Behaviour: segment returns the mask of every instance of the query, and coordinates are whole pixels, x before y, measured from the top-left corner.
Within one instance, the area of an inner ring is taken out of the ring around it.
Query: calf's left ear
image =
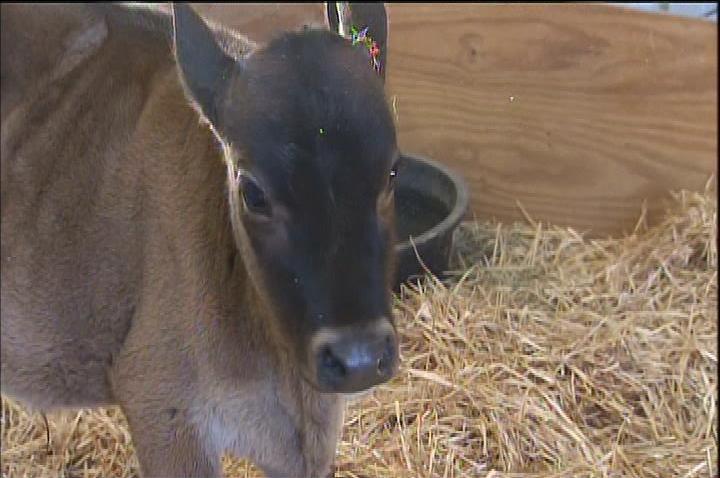
[[[217,41],[215,34],[200,16],[186,3],[173,3],[174,45],[175,54],[180,76],[188,96],[194,103],[206,119],[218,130],[218,109],[226,93],[233,69],[237,66],[235,60],[226,54]]]
[[[328,28],[332,31],[347,38],[351,37],[351,30],[353,26],[359,30],[368,28],[367,34],[376,42],[380,50],[378,57],[380,65],[380,76],[385,79],[387,67],[389,28],[388,14],[385,4],[381,2],[324,2],[325,18]]]

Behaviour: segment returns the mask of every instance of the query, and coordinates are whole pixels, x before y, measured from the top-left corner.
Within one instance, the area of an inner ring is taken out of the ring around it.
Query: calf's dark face
[[[175,7],[176,54],[186,88],[225,146],[226,153],[238,166],[237,196],[245,262],[252,265],[251,277],[273,311],[275,338],[292,354],[305,378],[319,390],[354,392],[389,379],[397,367],[397,342],[390,304],[390,290],[394,274],[394,220],[393,189],[397,152],[394,124],[384,93],[383,81],[370,66],[365,52],[329,30],[310,30],[286,34],[241,60],[231,60],[222,53],[204,53],[199,63],[183,62],[180,28],[188,24],[202,32],[202,22],[186,7]],[[195,33],[192,48],[201,49]],[[197,67],[204,67],[201,74],[192,72]],[[193,87],[193,76],[200,79]]]

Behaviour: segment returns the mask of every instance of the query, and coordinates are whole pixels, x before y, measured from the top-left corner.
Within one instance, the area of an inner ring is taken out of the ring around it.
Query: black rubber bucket
[[[397,279],[395,287],[398,291],[400,284],[426,274],[423,264],[432,273],[441,279],[448,268],[454,232],[467,211],[469,198],[466,184],[458,175],[439,163],[430,159],[404,153],[400,159],[395,189],[395,205],[398,242],[395,247],[398,261]]]

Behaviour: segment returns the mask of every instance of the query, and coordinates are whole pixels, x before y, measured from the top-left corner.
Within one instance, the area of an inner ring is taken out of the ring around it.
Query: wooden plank
[[[389,94],[397,96],[399,139],[403,151],[429,156],[459,171],[471,186],[472,212],[480,219],[522,220],[518,200],[534,219],[591,231],[593,235],[619,234],[632,229],[639,215],[641,202],[647,199],[650,223],[662,213],[669,190],[681,188],[700,190],[717,168],[717,25],[712,22],[640,12],[599,4],[390,4]],[[276,32],[323,19],[319,5],[243,5],[211,4],[198,10],[263,42]]]

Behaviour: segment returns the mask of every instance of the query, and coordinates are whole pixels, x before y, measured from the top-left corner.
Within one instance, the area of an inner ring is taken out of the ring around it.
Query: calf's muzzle
[[[347,327],[322,329],[315,334],[312,342],[311,353],[315,366],[316,382],[321,390],[327,392],[352,393],[362,391],[388,380],[396,373],[398,366],[398,341],[394,330],[388,319],[382,318],[369,324]]]

